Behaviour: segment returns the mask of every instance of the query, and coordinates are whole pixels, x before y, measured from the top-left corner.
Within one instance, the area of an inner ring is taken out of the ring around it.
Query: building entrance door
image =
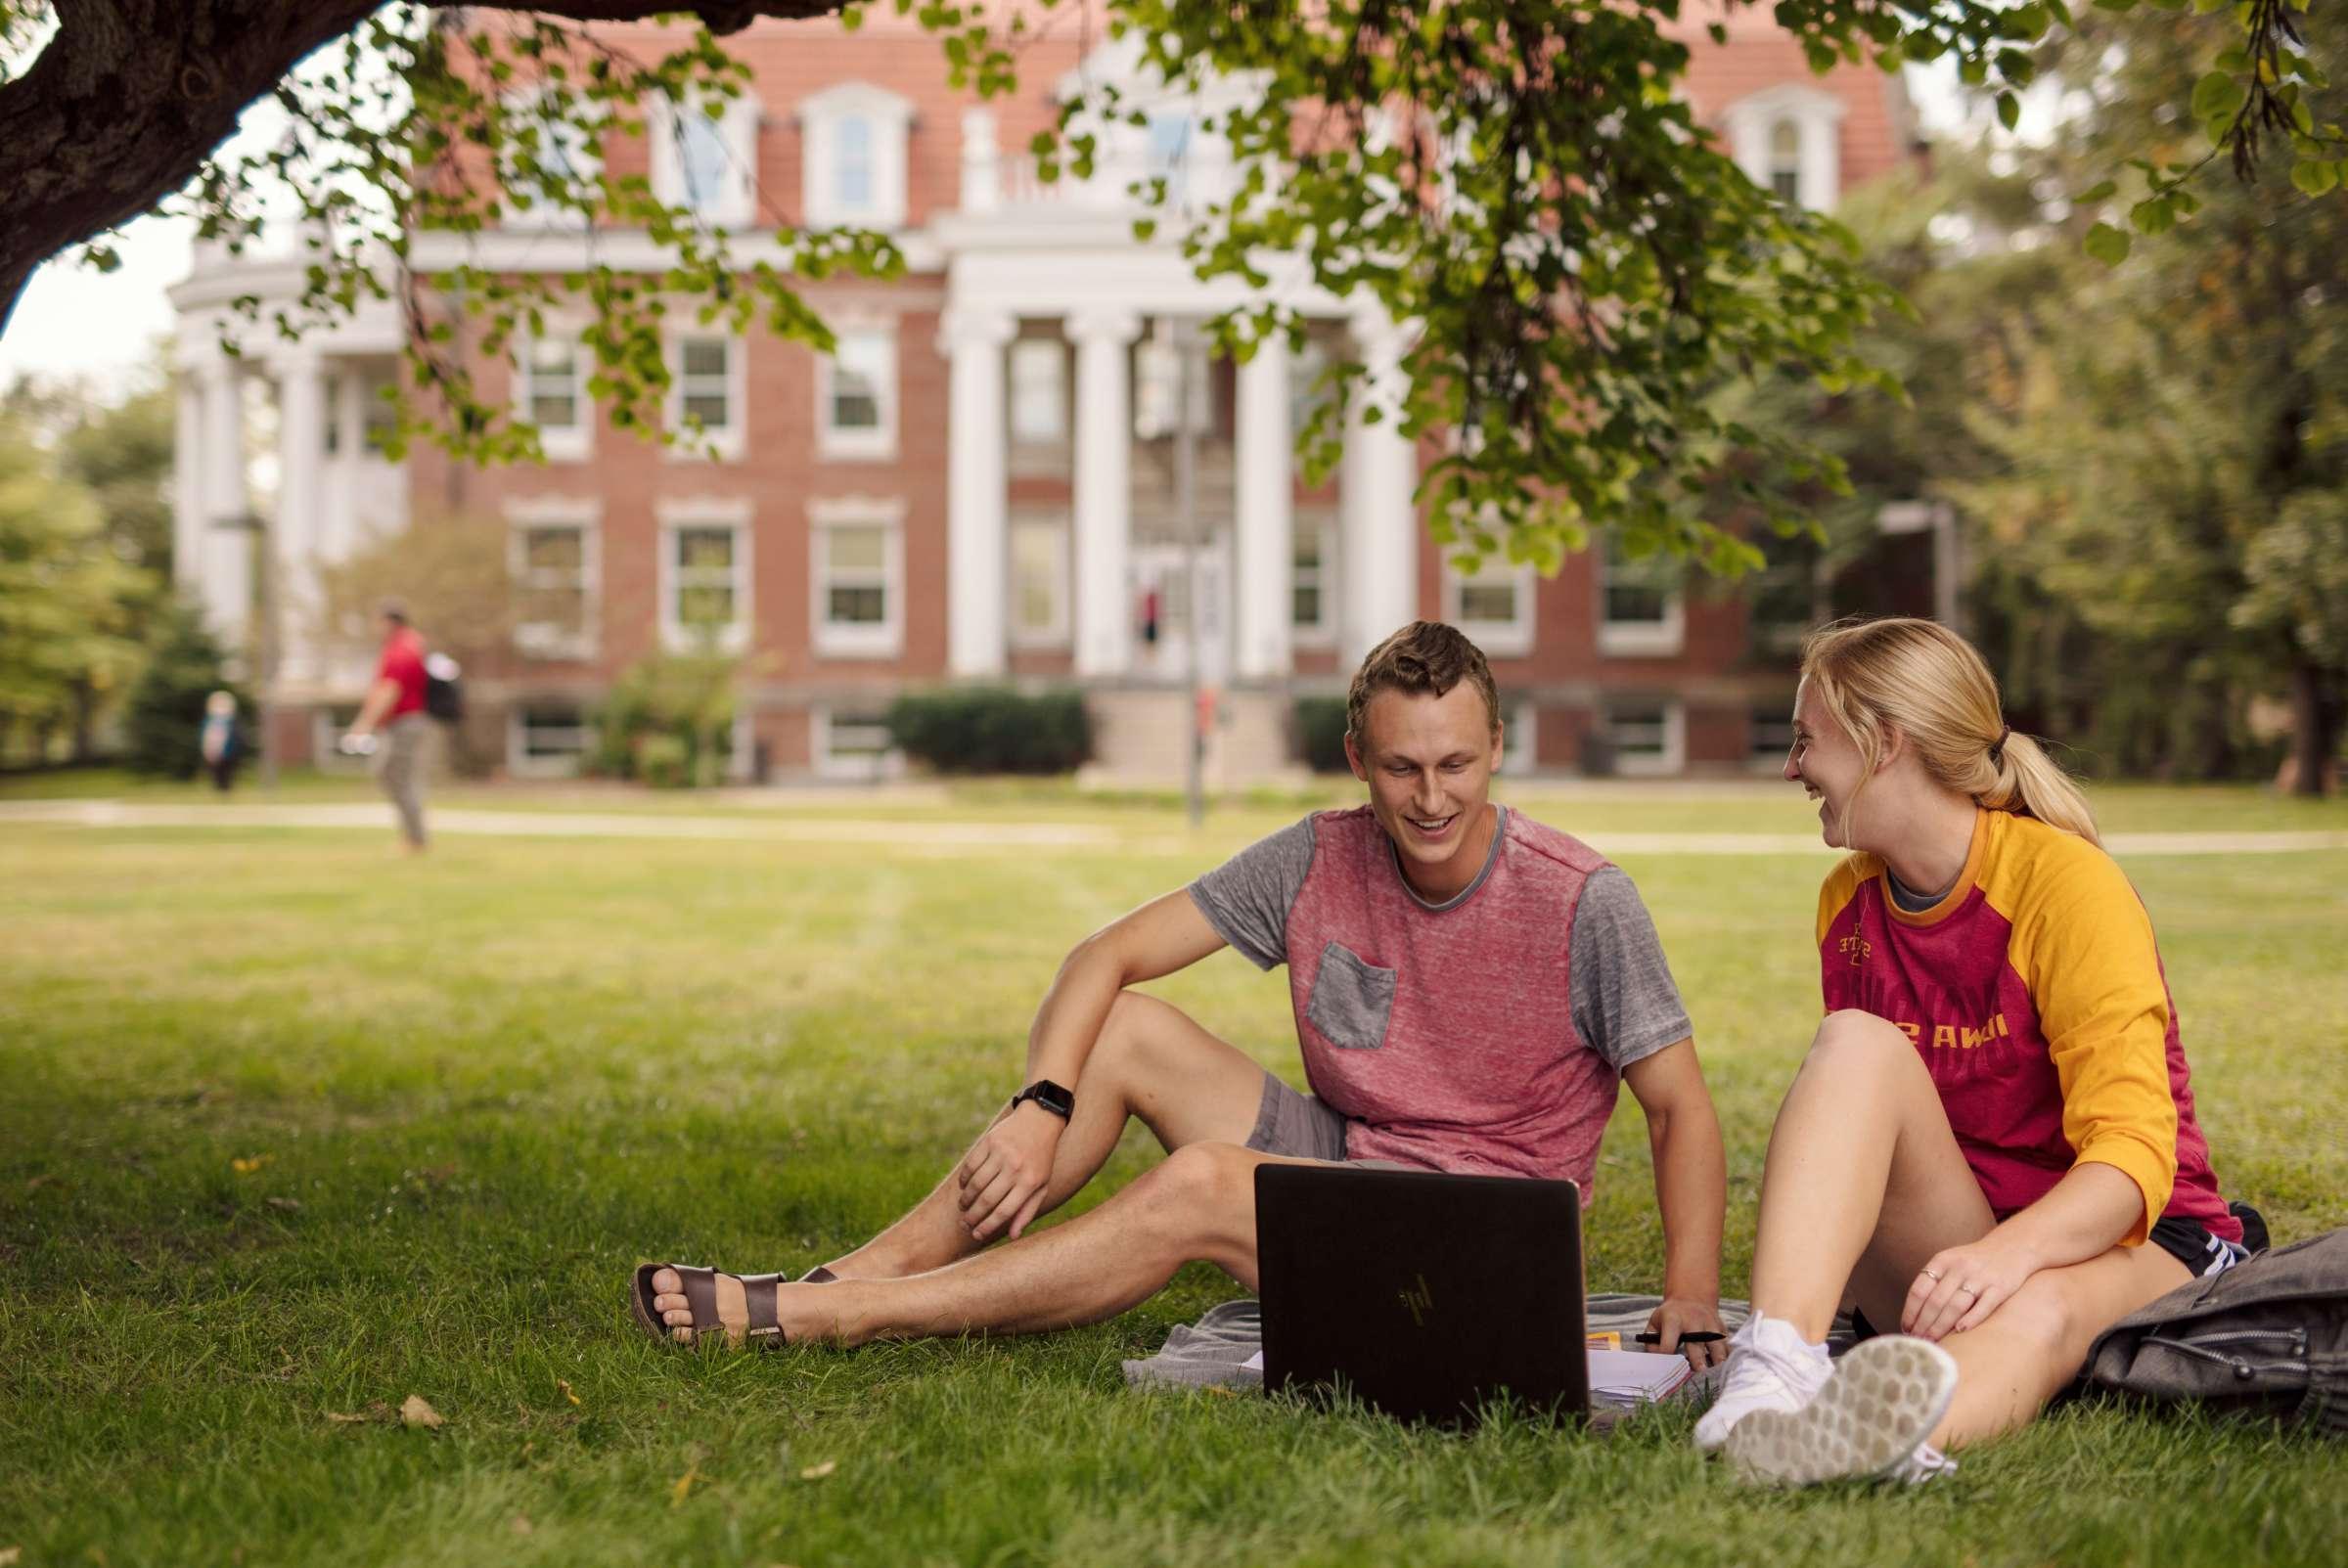
[[[1220,532],[1197,549],[1195,573],[1191,569],[1191,549],[1177,545],[1136,546],[1131,555],[1134,587],[1136,672],[1145,679],[1171,683],[1188,681],[1194,647],[1198,651],[1200,684],[1217,687],[1227,686],[1231,667],[1232,583],[1229,536]]]

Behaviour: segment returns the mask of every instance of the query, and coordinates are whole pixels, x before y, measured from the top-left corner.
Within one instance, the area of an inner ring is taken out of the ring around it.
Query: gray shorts
[[[1345,1159],[1346,1118],[1313,1096],[1303,1095],[1267,1071],[1255,1125],[1244,1146],[1255,1151],[1294,1158],[1340,1162]]]

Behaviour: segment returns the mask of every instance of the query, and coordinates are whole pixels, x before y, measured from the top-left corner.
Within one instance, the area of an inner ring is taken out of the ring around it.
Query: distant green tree
[[[46,760],[54,736],[70,729],[86,752],[89,720],[95,701],[123,685],[138,665],[139,650],[129,635],[123,605],[136,573],[107,548],[103,515],[89,489],[59,474],[51,457],[34,443],[19,414],[0,409],[0,748],[11,737],[30,740],[34,754]]]
[[[201,768],[200,729],[207,696],[216,690],[227,690],[237,698],[243,722],[249,726],[255,710],[246,690],[225,675],[225,655],[194,606],[169,599],[161,605],[153,620],[145,666],[129,693],[124,719],[126,765],[136,772],[173,779],[193,778]]]

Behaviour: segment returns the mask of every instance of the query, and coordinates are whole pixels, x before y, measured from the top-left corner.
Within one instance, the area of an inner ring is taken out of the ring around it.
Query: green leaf
[[[2106,223],[2098,223],[2090,229],[2084,240],[2084,247],[2089,255],[2108,266],[2115,266],[2126,258],[2131,246],[2131,238],[2127,233]]]
[[[2106,179],[2071,200],[2074,205],[2083,206],[2092,205],[2106,201],[2116,193],[2117,181]]]
[[[2019,103],[2015,95],[2009,91],[1997,94],[1997,116],[2006,130],[2012,131],[2018,122],[2019,112]]]
[[[2190,110],[2195,119],[2205,121],[2221,115],[2231,118],[2240,108],[2247,96],[2246,90],[2235,76],[2221,70],[2206,73],[2197,81],[2190,100]]]
[[[2140,232],[2147,236],[2159,235],[2175,227],[2176,215],[2172,204],[2166,198],[2153,198],[2138,202],[2131,208],[2130,219],[2133,226]]]
[[[2308,197],[2319,197],[2327,194],[2338,186],[2340,177],[2337,164],[2326,161],[2302,160],[2294,164],[2291,177],[2295,187]]]

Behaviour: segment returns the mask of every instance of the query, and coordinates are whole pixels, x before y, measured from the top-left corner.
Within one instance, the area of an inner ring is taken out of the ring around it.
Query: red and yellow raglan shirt
[[[2160,1217],[2190,1218],[2224,1240],[2239,1240],[2242,1230],[2220,1196],[2193,1103],[2176,1014],[2148,915],[2119,867],[2096,845],[2032,818],[1979,810],[1964,868],[1951,890],[1932,908],[1913,915],[1894,904],[1880,858],[1855,853],[1834,870],[1822,888],[1818,923],[1826,1008],[1859,1008],[1898,1025],[1914,1042],[1940,1095],[1952,1129],[1993,1211],[2002,1219],[2039,1199],[2079,1162],[2102,1162],[2126,1174],[2144,1193],[2144,1212],[2122,1242],[2138,1245]]]

